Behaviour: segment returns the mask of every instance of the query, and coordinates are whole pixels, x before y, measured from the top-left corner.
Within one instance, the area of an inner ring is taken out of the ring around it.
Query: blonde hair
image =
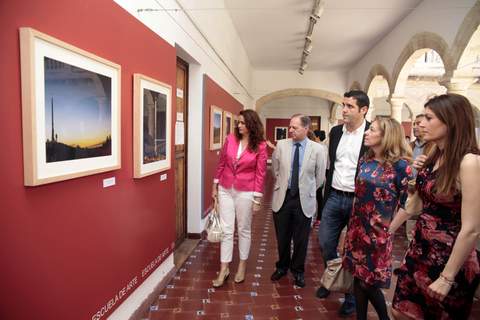
[[[381,147],[381,158],[387,163],[393,164],[394,163],[401,159],[405,159],[411,162],[412,150],[405,140],[403,128],[398,121],[392,118],[380,116],[377,116],[374,121],[377,123],[382,136]],[[374,153],[371,148],[366,153],[366,158],[374,158]]]

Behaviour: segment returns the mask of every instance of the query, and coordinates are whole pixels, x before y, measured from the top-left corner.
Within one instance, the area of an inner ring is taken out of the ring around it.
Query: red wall
[[[204,101],[203,105],[204,119],[204,190],[203,213],[205,216],[212,204],[211,191],[216,167],[219,157],[220,150],[215,150],[211,151],[209,142],[210,136],[210,106],[214,105],[232,113],[238,115],[240,111],[244,109],[243,105],[205,74],[204,77]]]
[[[274,139],[274,133],[275,127],[288,127],[290,123],[290,119],[271,118],[267,118],[266,121],[266,131],[265,135],[267,140],[270,140],[273,144],[277,144],[276,143]],[[269,149],[268,147],[269,156],[270,158],[273,152],[273,151],[270,147]]]
[[[174,242],[175,219],[174,204],[174,170],[168,170],[168,180],[161,182],[158,174],[138,180],[133,180],[132,145],[132,125],[133,73],[138,72],[172,85],[174,93],[176,56],[174,48],[162,40],[112,1],[84,0],[69,0],[20,1],[4,0],[0,2],[0,41],[1,45],[0,74],[0,110],[2,146],[0,157],[0,227],[0,284],[1,307],[0,319],[90,319],[136,276],[138,286],[143,280],[141,271]],[[36,187],[23,187],[19,27],[31,27],[121,65],[122,69],[121,84],[121,135],[122,169],[114,171]],[[115,176],[118,185],[103,190],[102,179]],[[112,311],[131,293],[132,289],[113,305]],[[153,265],[160,265],[159,258]]]
[[[414,138],[412,134],[412,122],[406,121],[407,122],[402,122],[402,126],[404,130],[404,132],[406,136],[410,136],[411,140],[414,140]]]

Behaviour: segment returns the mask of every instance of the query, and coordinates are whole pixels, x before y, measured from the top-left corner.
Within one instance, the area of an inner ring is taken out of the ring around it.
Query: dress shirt
[[[342,129],[343,133],[336,151],[335,166],[332,182],[332,187],[337,190],[349,192],[354,192],[355,188],[355,176],[359,159],[359,155],[363,140],[366,125],[366,121],[364,119],[362,125],[354,131],[349,132],[344,124]]]

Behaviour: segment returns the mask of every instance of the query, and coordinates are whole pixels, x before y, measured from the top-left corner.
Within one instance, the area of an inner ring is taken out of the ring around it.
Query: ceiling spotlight
[[[313,9],[312,13],[317,19],[323,14],[324,8],[323,2],[319,2]]]
[[[311,53],[313,46],[311,42],[310,42],[307,44],[306,42],[305,47],[303,52],[307,55],[309,55]]]

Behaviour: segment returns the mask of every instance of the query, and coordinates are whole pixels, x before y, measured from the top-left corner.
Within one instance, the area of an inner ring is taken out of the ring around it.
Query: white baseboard
[[[141,307],[144,302],[154,291],[157,286],[175,267],[174,262],[174,256],[172,252],[166,259],[162,264],[158,266],[156,270],[126,299],[107,319],[110,320],[123,320],[128,319]]]

